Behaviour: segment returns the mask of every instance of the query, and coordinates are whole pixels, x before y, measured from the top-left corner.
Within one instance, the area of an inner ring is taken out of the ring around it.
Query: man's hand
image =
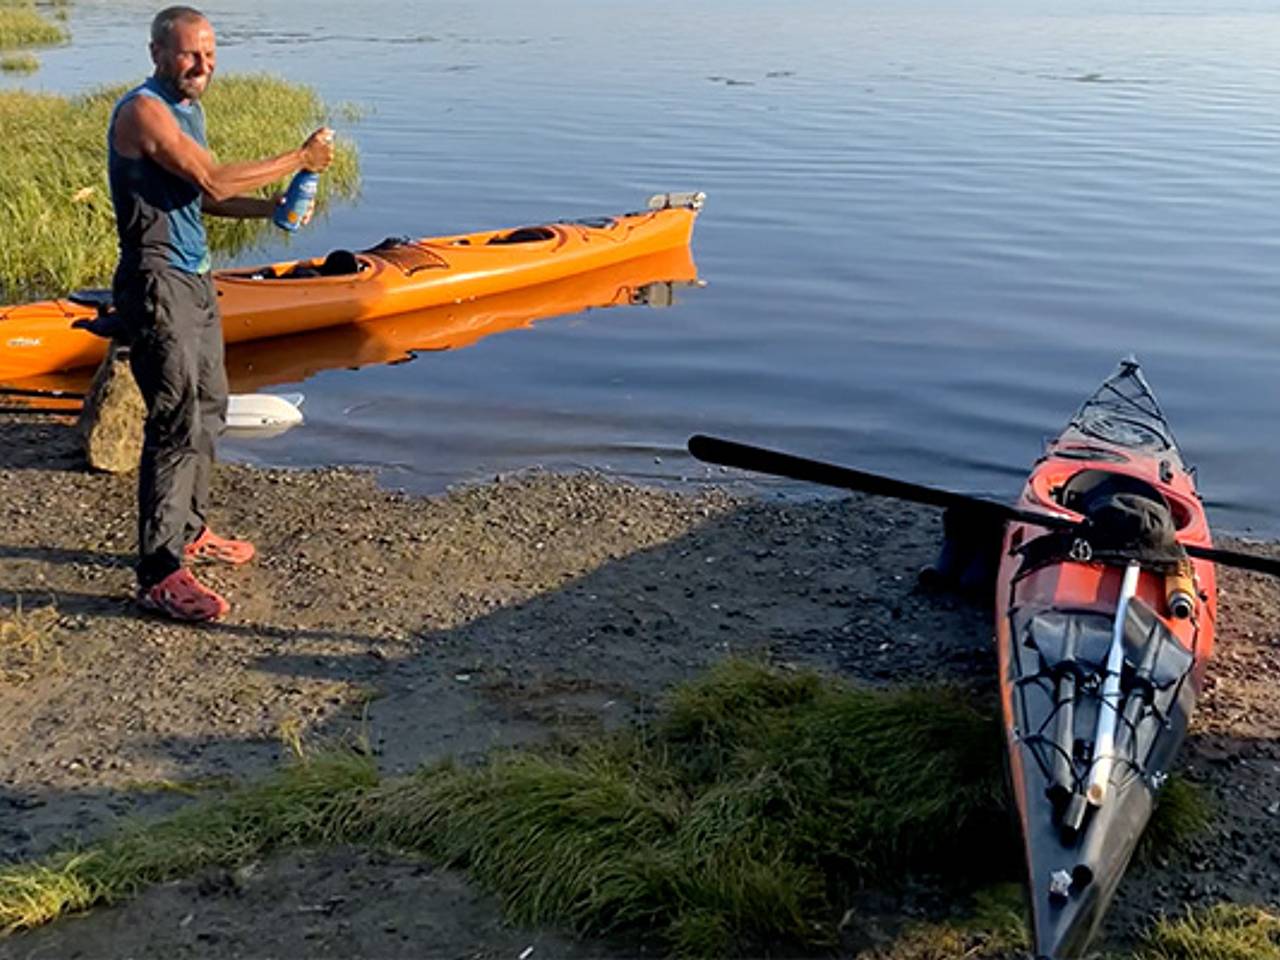
[[[334,155],[334,132],[329,128],[323,127],[318,129],[309,136],[302,146],[303,161],[302,165],[304,169],[317,173],[322,172],[331,165]]]

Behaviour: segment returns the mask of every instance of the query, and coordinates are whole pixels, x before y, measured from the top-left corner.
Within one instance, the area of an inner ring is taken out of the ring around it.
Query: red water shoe
[[[226,614],[231,605],[220,595],[201,584],[189,570],[182,568],[137,595],[140,607],[162,613],[176,620],[194,622],[215,620]]]
[[[196,540],[184,547],[184,557],[189,562],[214,561],[236,566],[242,565],[252,560],[256,552],[253,544],[249,541],[224,538],[215,534],[206,526],[201,531]]]

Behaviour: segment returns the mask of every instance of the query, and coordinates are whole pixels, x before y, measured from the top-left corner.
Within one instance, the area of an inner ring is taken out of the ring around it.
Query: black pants
[[[204,528],[216,440],[225,426],[228,392],[224,361],[224,344],[214,285],[210,276],[191,274],[169,267],[144,268],[116,274],[114,303],[131,336],[130,363],[147,408],[138,490],[139,518],[138,582],[144,590],[181,568],[183,548]]]

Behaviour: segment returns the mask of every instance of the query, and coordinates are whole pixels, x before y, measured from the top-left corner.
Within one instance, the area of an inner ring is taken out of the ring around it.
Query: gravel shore
[[[48,619],[50,642],[40,651],[0,649],[0,859],[28,858],[70,838],[92,839],[126,816],[158,814],[186,802],[202,783],[256,777],[280,763],[283,733],[325,738],[366,731],[387,774],[447,755],[469,756],[559,730],[608,728],[635,716],[671,686],[728,654],[757,654],[876,682],[960,681],[995,696],[990,610],[916,590],[915,572],[933,558],[941,528],[936,512],[865,497],[781,502],[698,485],[691,492],[626,485],[591,475],[525,474],[424,499],[382,489],[372,474],[342,470],[281,471],[220,464],[215,480],[215,528],[256,541],[261,559],[244,570],[207,570],[207,579],[233,601],[232,614],[217,625],[184,627],[140,614],[133,606],[134,478],[86,474],[68,422],[43,414],[0,416],[0,606]],[[100,955],[520,956],[597,956],[611,949],[502,926],[493,902],[431,867],[356,850],[296,853],[227,877],[199,878],[146,893],[137,901],[0,942],[0,957]],[[1109,921],[1120,942],[1156,912],[1225,900],[1280,904],[1280,711],[1275,710],[1280,586],[1261,576],[1221,569],[1220,645],[1181,766],[1215,801],[1213,827],[1186,852],[1130,874]]]

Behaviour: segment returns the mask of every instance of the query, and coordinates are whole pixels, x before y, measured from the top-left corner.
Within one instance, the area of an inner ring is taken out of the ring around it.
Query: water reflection
[[[666,307],[673,302],[675,288],[699,284],[690,248],[675,248],[569,278],[455,304],[449,304],[367,322],[348,324],[315,332],[233,344],[227,348],[226,365],[232,393],[252,393],[283,384],[300,384],[321,371],[409,362],[417,353],[461,349],[494,334],[531,325],[536,321],[595,309],[620,306]],[[18,392],[2,397],[8,404],[29,409],[74,411],[79,400],[54,397],[56,391],[80,395],[89,389],[94,369],[81,368],[61,374],[50,374],[11,382],[7,386]]]
[[[672,300],[672,286],[696,284],[697,270],[688,247],[656,254],[570,278],[458,304],[449,304],[369,322],[346,325],[312,333],[234,345],[227,352],[227,370],[233,392],[253,392],[284,383],[300,383],[324,369],[356,369],[372,365],[407,362],[420,352],[460,349],[496,333],[528,326],[537,321],[590,309],[629,305],[667,306]]]

